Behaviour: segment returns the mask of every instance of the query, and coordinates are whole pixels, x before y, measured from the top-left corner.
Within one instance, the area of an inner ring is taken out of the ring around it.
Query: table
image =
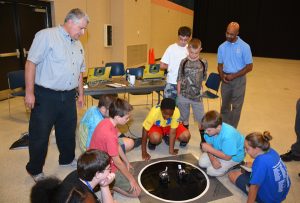
[[[107,94],[128,93],[135,93],[152,92],[156,92],[158,95],[158,105],[160,102],[160,91],[163,91],[165,87],[166,81],[164,80],[145,80],[147,81],[140,80],[136,80],[135,84],[134,86],[130,86],[128,82],[124,79],[126,78],[120,77],[122,78],[114,78],[109,82],[99,82],[95,85],[89,85],[87,89],[86,87],[84,90],[84,94],[87,95],[96,95]],[[107,86],[109,84],[114,84],[112,83],[117,83],[125,85],[125,86],[116,88]]]

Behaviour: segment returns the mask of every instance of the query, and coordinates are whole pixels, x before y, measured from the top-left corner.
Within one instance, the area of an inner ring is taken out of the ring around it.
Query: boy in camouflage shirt
[[[187,129],[189,126],[190,106],[192,106],[193,111],[195,120],[197,121],[202,141],[204,141],[203,135],[205,134],[201,127],[201,121],[204,114],[204,109],[202,100],[201,95],[202,81],[206,79],[207,75],[207,71],[208,65],[206,59],[200,59],[199,54],[201,50],[201,40],[194,38],[188,43],[188,56],[181,61],[178,73],[177,81],[178,101],[178,107],[180,111],[180,120]]]

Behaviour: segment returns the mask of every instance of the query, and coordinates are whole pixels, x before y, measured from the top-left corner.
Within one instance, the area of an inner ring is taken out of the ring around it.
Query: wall
[[[66,14],[70,9],[78,7],[87,12],[91,21],[88,27],[86,34],[80,39],[85,49],[86,55],[86,63],[88,67],[95,66],[101,66],[110,61],[123,61],[127,66],[127,47],[133,45],[140,45],[147,44],[147,48],[154,48],[156,58],[160,58],[167,47],[169,45],[177,40],[177,30],[180,26],[185,25],[192,27],[193,19],[192,11],[187,12],[181,7],[166,0],[79,0],[53,0],[53,25],[62,24]],[[104,24],[112,24],[113,34],[113,47],[104,47],[103,30]]]
[[[166,0],[152,0],[151,9],[151,48],[154,48],[155,54],[155,58],[161,58],[166,48],[171,44],[177,41],[178,38],[177,33],[179,27],[184,26],[188,26],[192,28],[193,22],[193,11],[184,8]]]

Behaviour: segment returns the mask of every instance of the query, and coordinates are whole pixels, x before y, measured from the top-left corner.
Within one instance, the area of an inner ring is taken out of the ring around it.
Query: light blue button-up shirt
[[[249,45],[240,38],[238,37],[237,41],[233,43],[226,41],[219,46],[218,51],[218,62],[219,64],[223,64],[223,71],[226,73],[236,73],[242,69],[248,64],[254,63],[253,62],[251,50]]]
[[[81,42],[78,40],[72,40],[68,33],[67,33],[62,26],[58,26],[51,28],[45,29],[40,31],[36,34],[30,49],[27,60],[33,62],[36,66],[35,84],[48,88],[59,91],[70,90],[78,87],[80,75],[80,73],[85,71],[84,51]]]

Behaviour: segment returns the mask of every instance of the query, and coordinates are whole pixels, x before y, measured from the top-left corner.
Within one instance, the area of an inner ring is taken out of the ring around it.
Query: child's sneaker
[[[181,147],[186,147],[187,143],[188,142],[185,142],[181,141],[179,145]]]
[[[134,142],[134,148],[136,148],[140,146],[142,141],[142,138],[133,138]]]
[[[31,176],[35,182],[41,181],[41,180],[45,179],[45,176],[43,172],[41,173],[40,173],[36,175],[31,175]]]
[[[157,145],[153,144],[149,141],[148,142],[148,149],[151,150],[155,150],[156,146]]]
[[[169,146],[169,137],[170,136],[166,135],[161,138],[164,140],[165,144]]]
[[[61,166],[65,167],[69,166],[73,168],[77,169],[77,161],[75,158],[71,163],[67,164],[58,164]]]

